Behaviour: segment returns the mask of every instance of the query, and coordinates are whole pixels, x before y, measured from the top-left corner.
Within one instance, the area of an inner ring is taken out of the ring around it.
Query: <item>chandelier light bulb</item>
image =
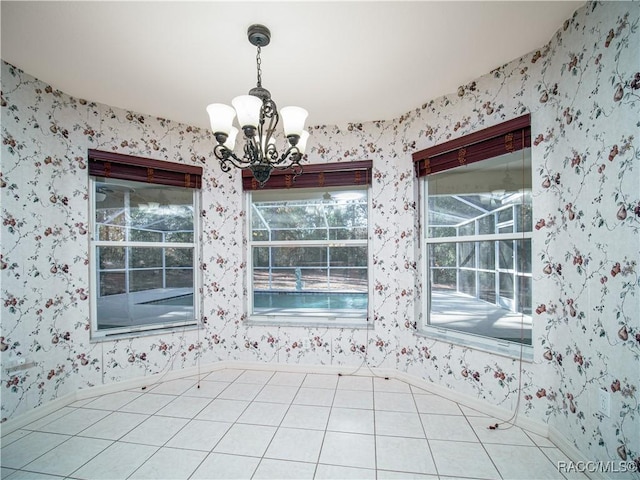
[[[308,113],[307,110],[300,107],[292,106],[282,108],[281,114],[285,136],[290,137],[288,136],[294,135],[301,136]]]
[[[258,127],[260,120],[260,114],[263,101],[261,99],[252,95],[242,95],[236,97],[232,100],[232,104],[236,112],[239,124],[241,128],[249,127],[256,128]]]
[[[310,135],[308,131],[304,129],[301,133],[298,143],[296,145],[301,155],[304,155],[306,150],[307,142]]]
[[[233,121],[236,115],[236,111],[231,107],[224,104],[215,103],[207,106],[207,111],[209,115],[211,127],[214,134],[219,133],[228,135],[231,131]]]
[[[239,131],[236,127],[231,127],[231,130],[226,141],[224,142],[223,146],[229,150],[229,151],[233,151],[235,147],[236,138]]]

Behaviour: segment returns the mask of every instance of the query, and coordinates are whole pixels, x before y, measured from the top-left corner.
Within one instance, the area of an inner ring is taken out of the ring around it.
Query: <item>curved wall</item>
[[[610,2],[586,4],[564,23],[547,45],[458,89],[457,93],[432,100],[395,120],[313,128],[308,159],[313,163],[373,159],[371,245],[374,255],[374,328],[371,332],[355,329],[249,326],[244,321],[244,217],[240,175],[229,178],[221,173],[212,154],[213,136],[204,130],[71,97],[3,62],[2,67],[2,325],[1,352],[3,364],[18,353],[36,366],[12,374],[2,371],[2,419],[9,419],[78,389],[220,360],[360,366],[366,349],[370,365],[397,369],[504,408],[516,407],[519,379],[523,380],[519,413],[554,426],[589,459],[639,458],[640,439],[640,318],[638,274],[640,235],[640,176],[638,132],[640,97],[638,3]],[[526,113],[532,114],[534,199],[534,305],[538,308],[534,320],[535,359],[520,370],[517,361],[416,335],[416,306],[422,301],[416,233],[416,194],[410,153]],[[202,227],[203,315],[207,324],[203,330],[97,343],[89,341],[87,155],[89,147],[203,166]],[[597,414],[597,389],[612,391],[612,418]]]

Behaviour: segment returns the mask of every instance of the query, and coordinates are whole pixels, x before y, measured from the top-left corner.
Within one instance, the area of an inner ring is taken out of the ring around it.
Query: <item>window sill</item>
[[[247,326],[263,326],[267,325],[272,326],[311,327],[349,328],[368,329],[372,329],[373,326],[366,316],[355,316],[347,314],[335,313],[337,314],[325,313],[287,313],[258,314],[250,315],[246,323]]]
[[[418,330],[416,334],[423,337],[437,340],[467,348],[505,357],[517,360],[521,358],[524,362],[533,363],[533,346],[514,342],[501,341],[493,338],[441,328],[429,326],[425,326]]]
[[[201,328],[201,324],[194,322],[179,326],[159,326],[155,328],[149,328],[129,331],[127,332],[119,332],[109,333],[108,331],[98,332],[93,332],[89,343],[100,343],[123,339],[128,339],[165,334],[181,333],[189,331],[193,331]]]

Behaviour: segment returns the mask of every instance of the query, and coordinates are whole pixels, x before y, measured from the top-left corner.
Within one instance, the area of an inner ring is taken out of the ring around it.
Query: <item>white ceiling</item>
[[[255,22],[264,24],[272,31],[272,43],[262,50],[263,86],[270,90],[277,106],[298,105],[310,111],[308,124],[315,125],[393,119],[431,99],[444,95],[497,67],[546,44],[583,1],[486,1],[294,2],[185,2],[59,2],[1,1],[1,58],[70,95],[197,126],[208,127],[207,103],[227,103],[256,85],[255,49],[246,38],[247,27]]]

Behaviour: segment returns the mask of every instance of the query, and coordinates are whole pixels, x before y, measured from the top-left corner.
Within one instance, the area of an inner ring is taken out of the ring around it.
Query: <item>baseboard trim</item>
[[[9,434],[30,424],[60,409],[73,403],[77,400],[77,392],[73,392],[57,398],[33,409],[25,413],[8,420],[1,424],[2,433],[2,437]]]
[[[32,423],[56,411],[77,401],[121,391],[152,386],[157,382],[208,374],[215,370],[227,368],[237,368],[229,366],[229,362],[219,362],[203,367],[193,367],[129,379],[114,383],[78,389],[77,391],[66,394],[41,406],[35,407],[30,411],[12,418],[1,424],[2,436],[7,435]]]
[[[570,459],[575,463],[582,463],[584,466],[593,463],[593,459],[587,459],[580,450],[579,450],[563,436],[561,432],[552,426],[549,426],[549,432],[548,439],[553,443]],[[606,480],[609,478],[602,473],[597,471],[592,472],[585,470],[583,473],[589,478],[593,480]]]
[[[282,364],[272,364],[253,362],[220,361],[204,366],[194,367],[125,380],[120,382],[80,389],[7,421],[2,424],[2,436],[6,435],[77,401],[125,390],[148,387],[158,382],[196,376],[205,376],[212,372],[224,369],[268,370],[283,372],[296,372],[386,377],[403,381],[426,391],[443,397],[502,421],[508,420],[513,414],[509,410],[489,404],[481,400],[430,382],[416,376],[390,368],[369,368],[365,366],[342,365]],[[581,453],[556,430],[542,422],[517,415],[515,425],[534,433],[548,438],[562,450],[571,459],[582,459]],[[599,476],[595,479],[605,478]]]
[[[544,437],[548,437],[548,425],[542,422],[518,415],[512,420],[513,412],[505,408],[493,405],[479,399],[463,393],[452,390],[444,386],[429,382],[413,375],[402,372],[390,370],[389,375],[417,387],[451,400],[503,422],[508,421],[519,427],[536,434]],[[391,372],[395,372],[392,376]]]

